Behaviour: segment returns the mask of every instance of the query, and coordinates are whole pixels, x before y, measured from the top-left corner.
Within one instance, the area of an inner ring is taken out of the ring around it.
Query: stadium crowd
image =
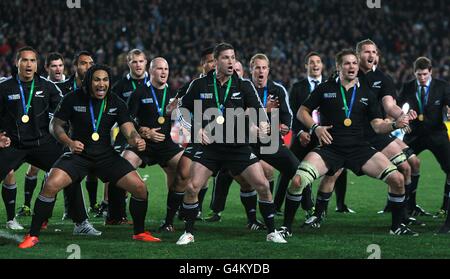
[[[127,70],[125,53],[134,48],[145,49],[150,59],[159,56],[165,57],[171,67],[171,86],[177,88],[198,74],[199,49],[224,41],[232,43],[237,49],[239,58],[246,68],[252,54],[259,52],[267,53],[272,62],[271,77],[288,87],[305,75],[302,58],[311,50],[324,54],[325,73],[328,77],[334,69],[334,56],[338,50],[354,45],[355,41],[370,37],[377,43],[381,51],[381,68],[393,77],[398,87],[404,81],[412,77],[411,64],[419,56],[431,57],[435,66],[434,76],[439,78],[450,80],[450,41],[448,37],[450,5],[444,0],[416,2],[412,5],[410,1],[381,1],[381,8],[368,9],[365,0],[322,0],[300,1],[243,0],[221,1],[191,0],[152,1],[134,0],[125,2],[118,0],[103,1],[81,0],[81,9],[69,9],[64,1],[44,0],[37,3],[30,0],[1,1],[0,6],[2,13],[0,24],[0,76],[9,76],[13,70],[15,51],[25,45],[34,45],[43,57],[54,50],[62,53],[66,58],[73,57],[76,50],[87,49],[94,53],[97,62],[111,65],[116,80]],[[71,70],[72,60],[66,59],[66,72]]]

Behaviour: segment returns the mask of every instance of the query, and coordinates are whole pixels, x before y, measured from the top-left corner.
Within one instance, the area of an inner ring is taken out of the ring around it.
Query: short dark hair
[[[216,59],[217,59],[221,53],[222,52],[229,49],[234,50],[234,48],[231,44],[225,43],[220,43],[214,48],[214,52],[213,52],[215,60]]]
[[[48,67],[50,66],[51,62],[57,60],[61,60],[64,64],[64,59],[62,55],[60,53],[56,52],[52,52],[47,55],[45,62],[45,66]]]
[[[363,46],[368,45],[374,45],[376,48],[378,52],[378,48],[377,45],[373,41],[369,39],[364,39],[366,40],[363,40],[357,43],[356,48],[356,53],[359,54],[362,50]]]
[[[318,56],[322,61],[322,59],[321,55],[317,52],[316,52],[312,51],[314,52],[309,52],[305,57],[304,61],[305,65],[309,63],[309,58],[313,56]]]
[[[414,68],[414,72],[418,71],[416,70],[425,70],[427,69],[431,71],[432,69],[432,63],[430,59],[426,57],[420,57],[415,60],[413,68]]]
[[[25,46],[21,48],[17,51],[16,56],[16,62],[20,60],[22,52],[27,51],[31,51],[35,53],[37,61],[39,58],[38,52],[32,47],[30,46]]]
[[[214,47],[209,47],[204,49],[203,49],[201,53],[201,57],[200,62],[202,64],[205,62],[206,58],[206,56],[214,53]]]
[[[78,64],[80,56],[88,56],[92,58],[93,57],[91,53],[89,51],[83,50],[78,52],[77,52],[74,57],[73,64],[77,66],[78,66]]]
[[[356,53],[353,49],[344,49],[342,50],[336,54],[335,59],[337,65],[341,65],[343,61],[343,57],[348,55],[352,55],[356,57],[358,60],[358,57]]]

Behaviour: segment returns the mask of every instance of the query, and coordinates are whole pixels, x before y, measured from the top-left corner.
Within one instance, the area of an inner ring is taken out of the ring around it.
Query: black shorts
[[[26,162],[43,170],[47,172],[51,169],[52,165],[56,162],[63,153],[62,148],[63,147],[53,140],[49,142],[37,147],[27,148],[22,149],[22,148],[9,147],[7,148],[0,148],[0,181],[2,181],[11,170],[15,170],[19,168],[22,164]]]
[[[290,149],[299,160],[302,161],[306,156],[306,155],[319,145],[319,144],[318,140],[316,136],[311,136],[311,140],[309,144],[305,147],[301,145],[300,141],[298,136],[293,136],[292,141],[290,148]]]
[[[117,136],[115,141],[113,145],[115,151],[119,153],[120,154],[129,146],[127,141],[125,137],[124,137],[122,133],[119,133]]]
[[[111,151],[98,156],[94,159],[85,157],[78,154],[73,154],[70,152],[64,153],[54,165],[53,168],[58,168],[64,170],[71,177],[72,181],[80,181],[89,174],[93,174],[99,178],[104,182],[108,182],[115,183],[127,174],[135,170],[131,164],[127,160],[123,158],[115,151],[111,150]]]
[[[290,178],[294,176],[300,163],[300,162],[293,153],[293,152],[288,149],[284,144],[280,144],[276,152],[272,154],[261,154],[259,146],[255,145],[252,145],[253,152],[257,155],[260,160],[263,160],[283,174]]]
[[[376,134],[372,136],[365,139],[370,143],[370,145],[380,152],[396,139],[395,137],[389,134]]]
[[[404,141],[417,155],[423,151],[427,149],[431,151],[439,163],[441,168],[446,174],[450,174],[450,145],[447,133],[445,132],[435,132],[425,136],[417,136],[405,135]]]
[[[201,146],[202,145],[198,144],[189,143],[184,150],[182,157],[183,156],[188,158],[192,161],[195,154],[201,147]]]
[[[174,156],[183,151],[183,149],[177,144],[171,141],[169,142],[165,142],[157,144],[153,143],[147,143],[146,150],[142,151],[138,151],[135,147],[130,146],[125,149],[132,151],[138,155],[142,161],[141,168],[145,168],[146,166],[150,166],[158,164],[162,167],[167,167],[167,164]]]
[[[235,146],[227,146],[216,144],[206,146],[202,146],[196,153],[193,157],[193,161],[197,162],[201,164],[213,172],[213,175],[216,175],[218,171],[222,168],[227,168],[232,174],[234,176],[240,175],[246,168],[258,162],[259,161],[258,157],[254,153],[249,145]]]
[[[329,169],[326,175],[333,176],[339,169],[344,168],[352,170],[356,175],[360,176],[364,174],[362,171],[362,166],[378,152],[372,147],[368,146],[353,147],[344,149],[342,148],[338,148],[333,145],[326,145],[328,146],[316,147],[313,151],[320,155]]]

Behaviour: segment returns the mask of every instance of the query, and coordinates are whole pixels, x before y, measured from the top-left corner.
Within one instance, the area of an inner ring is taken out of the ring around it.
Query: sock
[[[416,205],[411,203],[411,185],[412,183],[405,185],[405,208],[406,212],[408,212],[414,209],[415,206]]]
[[[273,201],[259,201],[259,206],[260,212],[263,217],[268,233],[271,233],[275,231],[275,224],[274,219],[275,213],[275,209]]]
[[[195,204],[187,204],[183,202],[182,205],[183,216],[185,217],[185,231],[189,233],[193,233],[196,216],[198,215],[199,209],[199,202],[193,203]]]
[[[409,195],[410,203],[409,201],[410,206],[414,206],[415,207],[417,203],[416,200],[416,194],[418,186],[418,182],[420,177],[420,174],[412,174],[411,177],[410,191]]]
[[[336,181],[335,185],[336,203],[336,207],[339,209],[343,209],[345,206],[345,199],[347,187],[347,172],[345,169],[341,174]]]
[[[166,213],[165,224],[173,224],[174,218],[177,211],[182,203],[184,195],[184,192],[180,192],[170,191],[169,189],[167,200],[167,209]]]
[[[68,200],[68,205],[67,212],[70,217],[74,223],[79,224],[88,219],[88,217],[84,202],[84,200],[80,183],[74,183],[64,189],[70,189],[66,193]]]
[[[274,203],[276,211],[281,211],[281,208],[283,204],[290,179],[290,178],[285,175],[281,174],[278,177],[277,185],[275,194],[274,199]]]
[[[297,211],[301,203],[302,197],[302,195],[296,195],[292,194],[288,191],[286,194],[285,206],[284,213],[284,217],[283,226],[287,227],[289,231],[292,231],[292,225]]]
[[[200,213],[202,211],[202,207],[203,201],[205,197],[206,193],[208,189],[208,187],[205,187],[201,189],[198,195],[199,209]]]
[[[245,209],[247,217],[248,223],[253,223],[257,222],[256,214],[257,196],[257,192],[254,190],[249,192],[241,191],[240,194],[241,201]]]
[[[129,207],[130,213],[133,219],[134,233],[136,235],[144,232],[145,231],[144,226],[145,228],[145,219],[147,211],[148,205],[148,200],[144,200],[138,199],[132,196],[130,200],[130,204]]]
[[[450,181],[446,181],[444,189],[443,203],[442,204],[441,209],[446,210],[447,210],[448,206],[449,203],[448,203],[450,191]]]
[[[15,215],[15,206],[17,191],[17,186],[16,184],[10,185],[3,184],[2,191],[2,196],[5,206],[7,214],[7,221],[10,221],[14,219]]]
[[[399,228],[404,218],[404,207],[405,195],[403,194],[398,194],[388,193],[388,203],[392,210],[392,221],[391,230],[394,231]]]
[[[24,196],[24,205],[30,207],[32,196],[35,189],[37,185],[37,176],[29,177],[30,176],[25,176],[25,180],[24,191],[25,191]]]
[[[322,218],[322,215],[327,209],[329,201],[332,195],[332,192],[328,193],[323,193],[325,192],[318,191],[317,196],[315,209],[315,213],[314,215],[320,219]]]
[[[210,206],[210,208],[213,212],[218,213],[222,212],[225,208],[226,201],[229,191],[231,185],[233,181],[233,177],[229,173],[228,171],[224,171],[220,170],[213,182],[214,184],[212,196]]]
[[[301,205],[303,210],[307,211],[311,210],[314,206],[314,204],[312,196],[312,185],[310,184],[308,185],[307,185],[303,191],[302,196]]]
[[[55,198],[48,198],[41,195],[39,195],[35,202],[34,207],[34,215],[32,219],[30,230],[30,235],[33,236],[39,236],[41,227],[44,221],[47,221],[50,217],[52,213],[55,203]]]
[[[97,196],[98,181],[99,180],[95,179],[91,181],[90,180],[86,180],[86,188],[88,192],[89,199],[90,205],[90,206],[93,210],[97,202],[96,200]]]
[[[271,192],[273,195],[274,187],[274,181],[272,178],[269,182],[270,193]]]

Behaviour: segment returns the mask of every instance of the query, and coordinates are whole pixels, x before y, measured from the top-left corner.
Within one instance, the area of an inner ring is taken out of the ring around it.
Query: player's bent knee
[[[392,165],[387,166],[377,177],[379,179],[385,182],[386,182],[389,177],[397,173],[398,174],[400,173],[397,170],[396,166]]]
[[[399,166],[408,160],[404,152],[401,152],[397,154],[390,158],[391,163],[398,167]]]
[[[299,182],[296,176],[295,178],[288,189],[288,190],[291,194],[295,194],[298,195],[302,193],[304,188],[308,185],[313,183],[319,176],[319,172],[316,167],[311,164],[306,162],[302,162],[298,168],[296,175],[300,177],[300,181]]]

